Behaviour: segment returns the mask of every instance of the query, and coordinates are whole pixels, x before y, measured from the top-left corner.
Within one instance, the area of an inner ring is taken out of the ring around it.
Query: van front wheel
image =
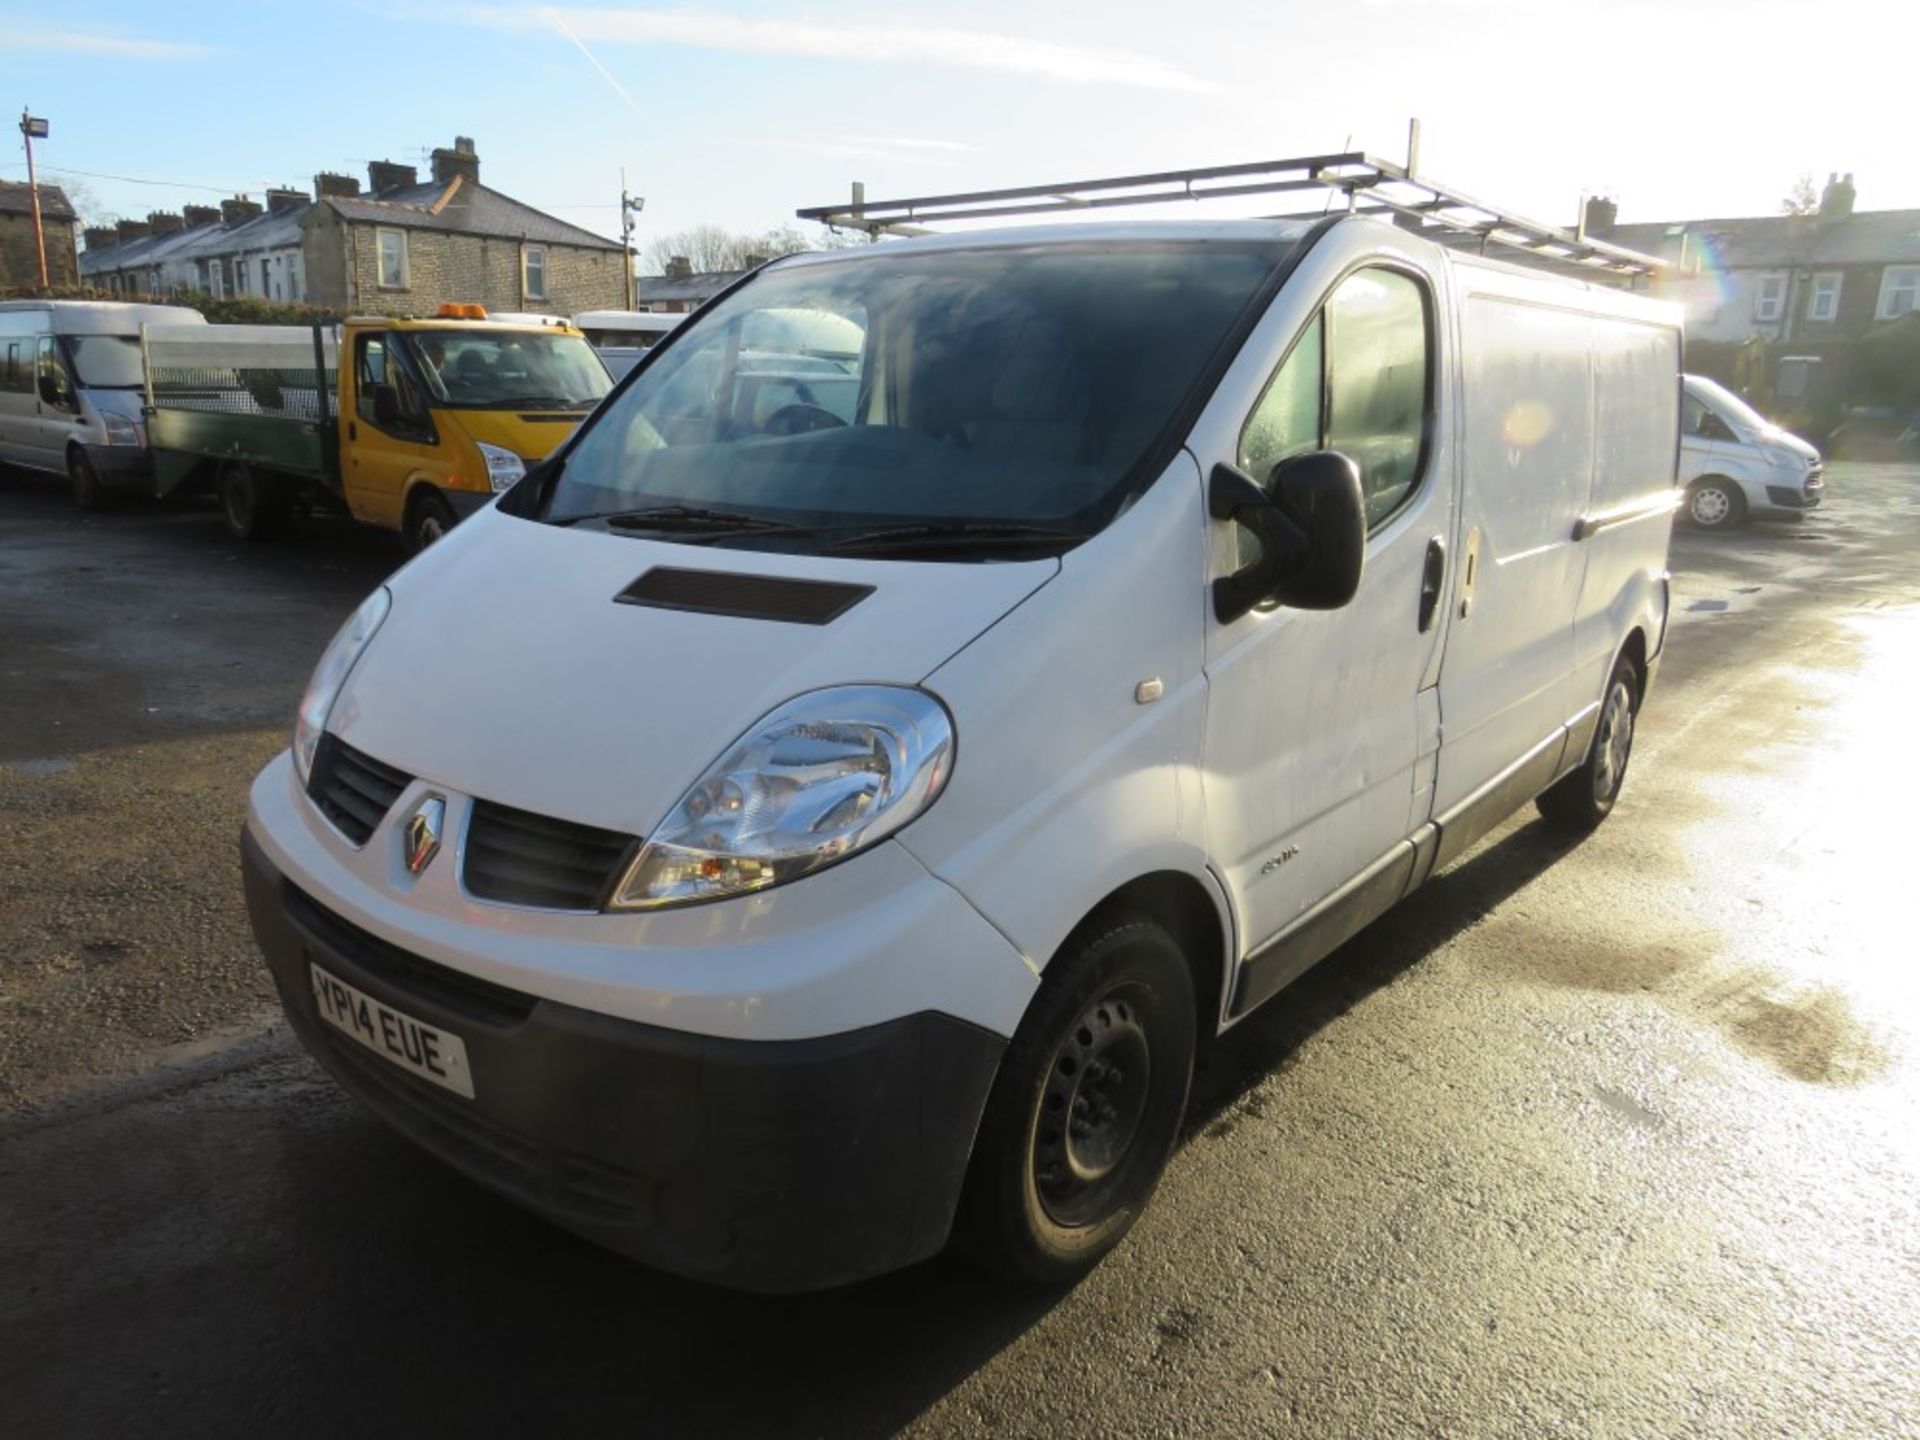
[[[1122,1239],[1146,1205],[1168,1160],[1184,1116],[1194,1057],[1196,1025],[1191,971],[1178,945],[1163,927],[1139,917],[1120,917],[1086,930],[1054,959],[1003,1061],[976,1142],[960,1219],[961,1240],[975,1258],[1000,1272],[1040,1284],[1068,1284],[1084,1275]]]
[[[1686,514],[1690,523],[1697,528],[1715,530],[1736,529],[1745,519],[1746,505],[1744,494],[1739,485],[1723,477],[1708,477],[1694,483],[1688,490]]]
[[[448,502],[438,494],[430,490],[423,490],[409,507],[405,536],[408,548],[416,554],[443,539],[456,523],[456,518]]]
[[[98,475],[86,454],[76,447],[70,450],[68,456],[68,471],[71,491],[76,505],[82,512],[95,512],[105,507],[106,493],[100,483]]]
[[[1541,815],[1555,827],[1575,835],[1593,830],[1611,812],[1620,791],[1630,757],[1639,700],[1638,675],[1631,662],[1623,657],[1616,665],[1601,704],[1601,711],[1585,762],[1540,795],[1536,803]]]

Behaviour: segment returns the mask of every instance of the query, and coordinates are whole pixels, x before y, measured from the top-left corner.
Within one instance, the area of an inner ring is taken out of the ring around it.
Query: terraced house
[[[421,316],[448,302],[477,302],[492,310],[568,314],[623,305],[622,246],[483,185],[473,140],[458,136],[452,146],[433,151],[431,178],[423,183],[414,167],[382,160],[370,163],[366,190],[354,176],[316,174],[313,194],[291,189],[267,190],[265,206],[242,196],[218,208],[194,206],[88,232],[79,266],[84,282],[114,293],[165,296],[188,291],[304,302],[344,312]]]

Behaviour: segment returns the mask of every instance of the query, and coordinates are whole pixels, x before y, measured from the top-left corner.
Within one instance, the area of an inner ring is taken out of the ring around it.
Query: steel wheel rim
[[[1617,681],[1610,690],[1603,711],[1596,741],[1596,763],[1594,773],[1594,795],[1601,803],[1609,800],[1617,790],[1624,775],[1631,747],[1634,717],[1626,685]]]
[[[1106,1213],[1108,1199],[1122,1181],[1149,1108],[1152,1074],[1151,1048],[1137,1001],[1118,988],[1091,1002],[1069,1029],[1054,1058],[1040,1099],[1033,1143],[1033,1172],[1040,1202],[1054,1222],[1069,1226],[1090,1223]]]
[[[1710,526],[1717,525],[1726,520],[1732,509],[1730,497],[1718,486],[1705,486],[1695,491],[1691,503],[1691,515],[1700,524]]]

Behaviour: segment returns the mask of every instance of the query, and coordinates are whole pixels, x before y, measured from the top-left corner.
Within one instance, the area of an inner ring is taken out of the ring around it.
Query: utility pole
[[[634,256],[632,242],[635,216],[644,209],[644,197],[630,195],[627,190],[626,174],[623,166],[621,173],[621,224],[625,309],[632,311],[635,305]]]
[[[27,177],[31,200],[38,260],[39,288],[44,291],[50,288],[41,204],[34,167],[32,142],[34,138],[46,138],[50,130],[46,118],[34,117],[24,107],[19,127],[22,134],[26,152]]]

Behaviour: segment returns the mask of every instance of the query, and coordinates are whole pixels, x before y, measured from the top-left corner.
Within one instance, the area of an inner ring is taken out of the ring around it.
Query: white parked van
[[[76,502],[85,510],[97,507],[110,489],[145,486],[150,474],[142,412],[143,396],[139,333],[143,324],[205,325],[204,316],[183,307],[112,302],[27,300],[0,302],[0,462],[68,476]]]
[[[1685,381],[1679,478],[1686,495],[1686,515],[1691,524],[1706,529],[1734,528],[1751,516],[1801,515],[1820,504],[1825,495],[1824,468],[1818,449],[1765,418],[1738,396],[1705,376],[1687,375]]]
[[[1146,1202],[1179,1133],[1195,1053],[1534,798],[1552,822],[1584,830],[1614,806],[1665,633],[1680,389],[1677,308],[1472,257],[1362,216],[1317,222],[1082,224],[942,237],[785,259],[754,273],[667,341],[550,461],[371,595],[329,646],[300,707],[294,742],[254,783],[243,845],[247,902],[293,1029],[341,1083],[430,1151],[543,1215],[662,1268],[748,1288],[783,1291],[840,1283],[927,1257],[955,1234],[1019,1275],[1071,1279],[1116,1244]],[[856,342],[850,410],[767,393],[742,337],[798,311]]]
[[[686,315],[630,311],[607,310],[583,312],[572,317],[572,323],[587,336],[615,381],[625,376],[655,344],[685,319]]]

